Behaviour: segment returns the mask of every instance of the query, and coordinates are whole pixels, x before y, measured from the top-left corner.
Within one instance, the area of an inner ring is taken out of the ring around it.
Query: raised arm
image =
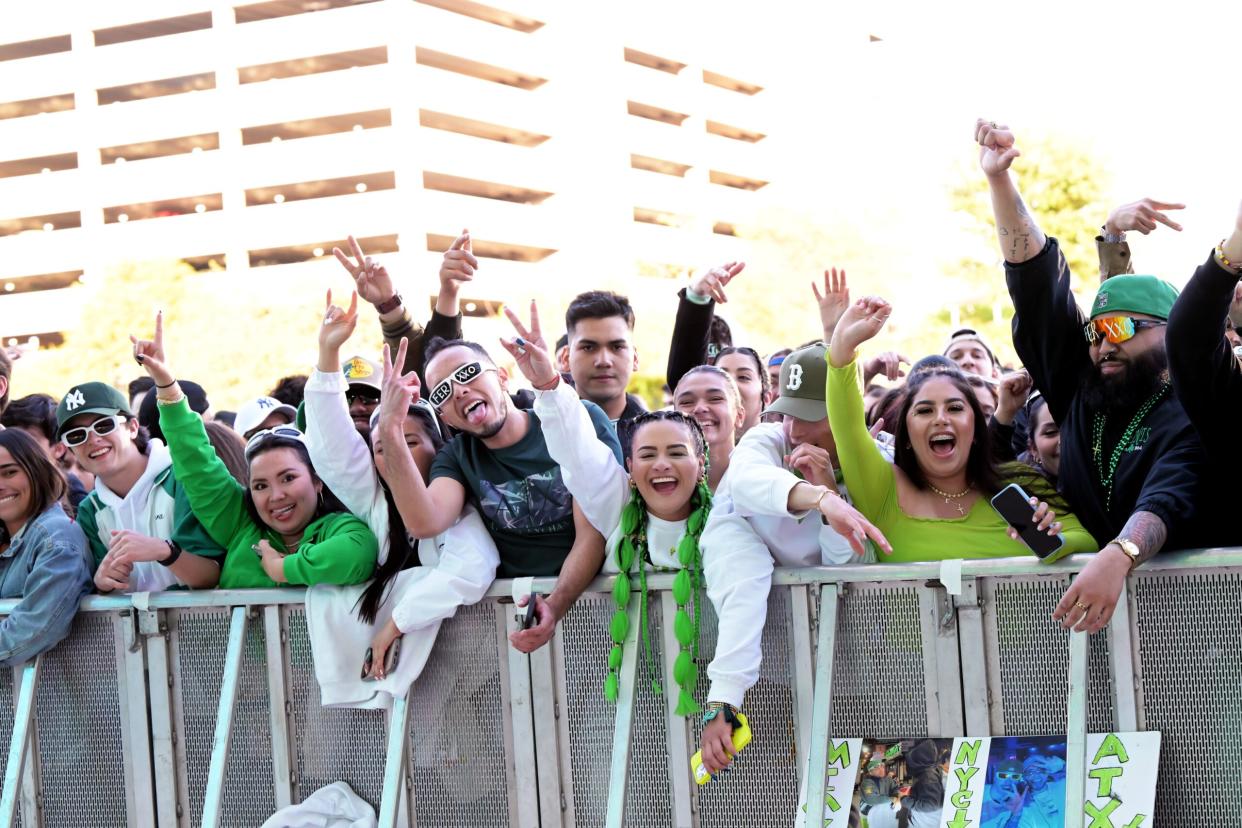
[[[1006,262],[1022,263],[1036,256],[1044,248],[1046,237],[1028,211],[1009,171],[1012,161],[1021,155],[1015,144],[1014,136],[1007,126],[977,119],[975,136],[980,148],[980,165],[987,179],[990,191],[1000,247]]]
[[[392,451],[385,455],[386,481],[407,531],[420,539],[434,537],[452,526],[462,512],[466,496],[465,487],[460,481],[444,476],[434,476],[430,484],[424,481],[408,451]],[[403,339],[393,360],[386,344],[383,356],[383,385],[381,395],[381,412],[377,426],[383,444],[391,446],[404,446],[403,426],[409,407],[418,399],[420,388],[419,379],[413,371],[403,373],[395,366],[404,364],[409,341]]]
[[[161,429],[166,439],[178,482],[184,489],[195,516],[213,540],[226,549],[230,548],[232,539],[250,520],[244,508],[242,487],[232,476],[210,443],[199,415],[192,411],[167,362],[164,345],[164,320],[161,312],[157,314],[153,340],[140,340],[131,335],[134,359],[144,368],[155,384]]]
[[[1165,211],[1183,209],[1185,204],[1160,202],[1148,197],[1138,201],[1118,206],[1109,215],[1102,229],[1102,234],[1096,237],[1097,249],[1100,261],[1100,280],[1104,281],[1113,276],[1135,273],[1125,233],[1135,231],[1148,235],[1161,223],[1176,231],[1182,231],[1182,226],[1165,215]]]
[[[835,327],[828,351],[829,366],[826,389],[826,406],[838,453],[838,460],[851,498],[863,513],[875,519],[894,495],[894,468],[876,446],[867,428],[857,365],[858,347],[875,337],[884,326],[891,312],[891,306],[880,297],[864,297],[851,305]]]
[[[711,324],[714,318],[715,303],[725,304],[728,300],[723,288],[746,267],[744,262],[730,262],[693,275],[688,286],[679,293],[679,303],[671,338],[669,355],[666,371],[666,381],[671,389],[675,389],[679,381],[690,369],[707,363]]]
[[[599,440],[591,416],[574,390],[562,381],[542,336],[537,306],[532,300],[530,329],[526,327],[512,310],[506,307],[505,312],[518,335],[500,342],[514,359],[519,369],[536,390],[535,411],[539,418],[549,454],[560,466],[564,483],[592,526],[607,538],[619,525],[621,512],[629,494],[629,476],[617,461],[611,448]]]
[[[341,372],[341,349],[355,330],[357,323],[357,292],[352,293],[349,307],[344,309],[332,304],[332,293],[328,290],[324,318],[319,328],[317,369],[308,380],[305,391],[306,433],[308,451],[317,474],[351,512],[364,519],[370,514],[376,498],[382,496],[379,479],[366,442],[353,426],[345,396],[346,382]],[[386,538],[387,527],[372,526],[378,537]]]
[[[1242,212],[1241,208],[1231,232],[1203,265],[1198,268],[1179,296],[1169,316],[1166,341],[1171,379],[1179,400],[1207,446],[1231,446],[1237,443],[1237,401],[1242,398],[1242,372],[1228,342],[1224,337],[1227,317],[1233,311],[1242,264]]]

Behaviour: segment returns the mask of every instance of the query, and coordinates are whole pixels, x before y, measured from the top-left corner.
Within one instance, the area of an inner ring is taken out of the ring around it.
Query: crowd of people
[[[500,343],[508,359],[465,337],[457,294],[480,266],[465,231],[444,255],[436,306],[426,327],[416,325],[385,268],[357,246],[333,252],[354,282],[348,302],[325,301],[315,369],[230,413],[210,411],[205,389],[178,376],[159,315],[150,338],[130,336],[129,351],[143,375],[124,393],[89,376],[61,396],[9,399],[10,360],[0,359],[0,597],[21,600],[0,625],[0,664],[20,664],[64,638],[83,594],[175,589],[312,587],[325,610],[308,614],[324,700],[357,701],[361,642],[369,646],[363,679],[409,685],[434,641],[437,624],[483,596],[495,578],[556,576],[554,589],[534,598],[533,623],[510,634],[512,647],[528,653],[544,645],[587,584],[601,572],[616,575],[610,651],[599,663],[604,694],[615,700],[624,658],[643,658],[656,678],[646,627],[647,572],[674,572],[677,711],[703,717],[703,765],[716,773],[732,761],[731,727],[759,673],[762,633],[774,567],[1032,555],[1030,547],[989,501],[1012,483],[1028,496],[1035,531],[1060,538],[1059,554],[1095,553],[1053,612],[1066,628],[1095,633],[1108,625],[1127,573],[1163,550],[1238,542],[1224,511],[1224,474],[1242,448],[1230,435],[1230,412],[1242,389],[1233,323],[1241,320],[1242,218],[1237,219],[1181,293],[1154,275],[1134,275],[1125,234],[1169,225],[1172,205],[1146,200],[1115,209],[1099,236],[1102,280],[1089,309],[1077,307],[1065,257],[1024,204],[1009,168],[1020,155],[1012,130],[982,119],[976,125],[980,167],[990,187],[1020,366],[1005,366],[976,330],[946,331],[944,352],[914,360],[878,345],[893,304],[880,296],[853,297],[844,271],[829,269],[805,296],[821,311],[820,336],[766,357],[740,343],[717,313],[745,265],[734,261],[696,275],[680,293],[667,370],[668,408],[652,412],[626,388],[637,365],[634,310],[624,296],[605,291],[582,292],[564,311],[564,335],[550,347],[535,303],[524,316],[505,309],[515,333]],[[358,321],[359,299],[376,307],[386,343],[380,360],[345,352]],[[704,598],[720,621],[715,652],[699,654]],[[640,652],[627,653],[632,599],[640,602]],[[421,655],[393,655],[402,637]],[[704,661],[709,687],[695,692]]]

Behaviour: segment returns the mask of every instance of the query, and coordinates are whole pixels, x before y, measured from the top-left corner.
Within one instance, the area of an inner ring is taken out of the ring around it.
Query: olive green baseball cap
[[[1127,313],[1137,313],[1167,320],[1179,293],[1171,284],[1151,275],[1126,274],[1112,277],[1101,283],[1090,311],[1091,318],[1117,315]]]
[[[816,343],[789,354],[781,364],[779,385],[780,397],[768,407],[769,411],[811,422],[823,421],[827,417],[825,388],[827,372],[826,347],[823,343]]]
[[[82,414],[114,415],[118,414],[133,417],[126,397],[116,388],[101,382],[88,382],[72,387],[61,400],[56,411],[57,429],[58,438],[66,423],[71,419]]]

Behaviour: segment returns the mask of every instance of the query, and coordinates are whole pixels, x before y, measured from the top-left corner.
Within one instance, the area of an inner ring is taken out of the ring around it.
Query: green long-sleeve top
[[[1033,554],[1024,543],[1010,539],[1007,534],[1007,524],[991,505],[988,497],[979,497],[965,516],[952,519],[914,517],[904,512],[899,505],[895,467],[882,455],[868,431],[857,362],[836,369],[829,361],[826,391],[828,416],[836,443],[839,463],[853,504],[884,534],[893,547],[892,555],[878,555],[880,562],[930,561],[957,558],[1013,557]],[[1073,514],[1058,514],[1065,543],[1055,557],[1073,553],[1097,551],[1098,545]],[[1032,474],[1021,476],[1020,484],[1030,495],[1045,499],[1055,494],[1051,485]],[[1017,478],[1022,467],[1011,463],[1003,468]]]
[[[179,482],[184,486],[195,515],[212,539],[227,550],[219,584],[222,589],[283,587],[268,577],[251,546],[264,538],[278,551],[285,547],[278,533],[252,519],[244,504],[244,490],[219,459],[209,441],[200,418],[183,399],[175,404],[159,406],[160,422]],[[289,585],[337,584],[350,585],[366,582],[373,574],[378,551],[376,538],[365,523],[347,512],[331,512],[308,524],[298,548],[283,558],[283,571]]]

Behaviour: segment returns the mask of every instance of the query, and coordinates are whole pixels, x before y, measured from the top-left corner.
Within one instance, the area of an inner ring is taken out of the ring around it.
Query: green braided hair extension
[[[681,716],[700,714],[701,710],[693,695],[698,681],[698,663],[702,607],[702,556],[699,543],[711,506],[712,498],[705,475],[700,481],[692,498],[692,510],[687,522],[686,533],[678,544],[678,558],[681,568],[674,580],[673,594],[677,607],[674,624],[674,632],[681,648],[674,665],[674,678],[679,686],[679,695],[675,713]],[[693,598],[693,622],[686,608]]]
[[[631,499],[623,508],[621,518],[622,537],[618,550],[618,572],[613,590],[613,597],[616,608],[610,623],[610,637],[613,643],[609,655],[607,676],[605,682],[605,696],[608,701],[616,703],[619,692],[619,672],[623,659],[623,648],[629,629],[627,609],[631,594],[630,572],[635,561],[638,557],[634,539],[640,524],[645,516],[645,511],[641,497],[635,487],[631,484]],[[644,568],[640,559],[639,565],[640,571]]]
[[[712,498],[705,471],[691,497],[691,512],[687,520],[686,532],[678,543],[677,555],[680,568],[674,580],[673,592],[677,609],[674,619],[674,632],[680,648],[672,673],[680,689],[675,714],[685,716],[698,714],[702,710],[693,697],[698,678],[698,659],[702,609],[702,558],[699,543],[711,506]],[[623,508],[621,518],[622,537],[618,550],[618,574],[613,591],[615,609],[610,626],[611,647],[604,696],[615,704],[619,694],[619,673],[623,660],[623,646],[629,631],[628,604],[630,597],[632,568],[637,562],[640,591],[640,624],[643,649],[653,692],[657,695],[662,693],[651,645],[647,607],[646,565],[648,554],[646,531],[647,516],[646,505],[636,487],[631,481],[631,498]],[[707,458],[706,442],[697,423],[690,418],[675,412],[657,412],[642,415],[632,423],[627,436],[631,437],[648,420],[675,419],[684,423],[697,441],[700,456]],[[693,600],[693,621],[687,608]]]

